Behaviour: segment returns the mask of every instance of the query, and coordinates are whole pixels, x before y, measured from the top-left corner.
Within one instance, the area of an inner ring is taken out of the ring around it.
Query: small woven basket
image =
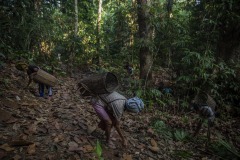
[[[216,105],[216,103],[213,98],[206,93],[204,92],[200,92],[200,93],[196,95],[194,99],[194,103],[195,103],[201,106],[203,105],[207,105],[213,109],[215,109]]]

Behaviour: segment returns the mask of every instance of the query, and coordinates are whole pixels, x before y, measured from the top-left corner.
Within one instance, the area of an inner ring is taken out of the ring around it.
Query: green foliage
[[[215,142],[211,145],[211,149],[214,153],[218,155],[224,159],[239,159],[240,157],[240,152],[238,151],[237,150],[233,145],[226,141],[220,138],[219,140]]]
[[[185,141],[187,139],[188,135],[185,131],[181,130],[176,130],[174,133],[174,138],[178,141]]]
[[[176,100],[172,95],[164,94],[156,89],[152,88],[142,88],[142,82],[131,79],[124,80],[125,75],[121,73],[123,64],[126,61],[133,62],[138,73],[139,65],[138,53],[140,46],[148,46],[154,58],[154,67],[167,67],[173,69],[177,74],[176,96],[180,97],[179,103],[182,108],[186,108],[193,95],[201,89],[209,91],[218,102],[228,104],[235,105],[240,97],[238,93],[240,86],[235,72],[240,69],[235,66],[239,61],[239,59],[233,59],[234,63],[230,64],[226,63],[229,56],[225,54],[222,62],[218,60],[219,46],[222,46],[222,41],[227,44],[226,50],[232,55],[232,50],[239,45],[239,23],[240,18],[239,13],[239,2],[230,0],[222,1],[201,1],[200,5],[196,5],[195,1],[177,1],[173,4],[172,13],[173,17],[170,16],[166,8],[166,0],[152,0],[148,6],[144,6],[147,11],[148,21],[148,27],[152,32],[150,40],[139,39],[137,34],[138,30],[137,19],[137,5],[132,1],[104,1],[102,5],[103,9],[99,37],[97,37],[96,28],[98,13],[98,1],[83,0],[78,2],[79,15],[79,28],[77,37],[74,34],[74,2],[69,0],[61,1],[46,1],[42,2],[26,0],[20,1],[13,0],[0,2],[0,27],[2,32],[0,34],[0,57],[4,59],[12,59],[25,58],[31,62],[46,63],[50,66],[52,65],[57,66],[57,55],[61,54],[62,62],[69,64],[69,56],[74,53],[75,56],[72,65],[91,64],[94,58],[100,54],[103,63],[102,66],[92,66],[95,72],[109,71],[119,73],[122,86],[128,95],[131,96],[135,93],[146,101],[147,105],[151,108],[158,106],[166,108],[170,105],[176,104]],[[100,38],[100,53],[96,52],[97,38]],[[65,75],[65,71],[62,71],[61,75]]]
[[[4,78],[0,80],[1,83],[6,87],[8,87],[10,83],[9,79],[8,78]]]
[[[175,130],[165,124],[165,122],[161,120],[157,120],[153,123],[153,127],[156,132],[162,136],[167,139],[173,139],[177,141],[185,141],[187,140],[189,136],[188,133],[183,130]]]
[[[177,158],[186,159],[190,159],[193,155],[191,152],[183,150],[175,150],[173,154],[175,157],[173,158],[179,157]]]
[[[157,121],[153,124],[153,128],[154,128],[156,132],[163,136],[164,138],[168,139],[172,139],[172,134],[169,128],[168,126],[167,128],[167,126],[163,121],[159,120]]]
[[[99,141],[97,139],[97,143],[96,146],[95,151],[97,155],[99,160],[104,160],[102,156],[102,148]]]

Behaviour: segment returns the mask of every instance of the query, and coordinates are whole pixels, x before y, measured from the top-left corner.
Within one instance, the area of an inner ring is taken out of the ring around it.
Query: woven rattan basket
[[[48,73],[41,69],[39,69],[33,77],[33,80],[37,82],[39,82],[52,87],[55,86],[55,85],[57,81],[57,79],[52,75]]]
[[[200,92],[200,93],[196,95],[194,99],[194,103],[195,103],[201,106],[202,105],[207,105],[213,109],[215,109],[216,105],[216,103],[213,98],[206,93],[204,92]]]
[[[118,88],[118,80],[115,74],[108,72],[107,73],[97,74],[92,75],[85,78],[80,81],[78,85],[79,85],[80,88],[84,88],[90,92],[97,95],[102,94],[110,93],[114,91]],[[85,93],[87,93],[86,91]],[[80,91],[81,93],[81,90]]]

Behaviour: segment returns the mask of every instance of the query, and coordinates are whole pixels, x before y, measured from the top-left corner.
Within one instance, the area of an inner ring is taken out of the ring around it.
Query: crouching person
[[[109,146],[113,148],[114,146],[111,141],[110,136],[111,138],[111,130],[114,126],[122,141],[122,144],[124,147],[127,146],[127,141],[125,137],[124,136],[123,132],[120,127],[120,120],[123,114],[125,105],[127,99],[122,95],[117,92],[113,92],[109,94],[103,94],[92,98],[91,102],[94,109],[96,113],[100,119],[100,122],[98,126],[99,127],[103,130],[105,131],[106,141]]]
[[[200,119],[199,119],[197,127],[193,136],[195,137],[199,132],[201,128],[204,121],[205,120],[209,121],[206,123],[208,124],[207,137],[208,138],[207,145],[208,145],[210,141],[210,131],[213,126],[216,114],[215,111],[216,106],[216,102],[207,94],[203,92],[199,92],[201,93],[197,94],[192,102],[192,109],[194,109],[197,113],[198,114]]]
[[[96,113],[100,120],[98,127],[105,131],[106,141],[109,147],[114,148],[115,148],[114,144],[111,141],[111,129],[114,127],[118,133],[122,141],[122,144],[124,147],[127,146],[127,141],[126,137],[125,137],[120,125],[121,118],[125,110],[132,112],[138,113],[142,110],[144,106],[142,100],[141,100],[137,97],[132,98],[128,99],[124,96],[115,91],[114,91],[110,93],[103,94],[99,94],[99,91],[93,91],[95,92],[91,91],[97,88],[97,87],[94,88],[92,83],[87,85],[85,83],[94,81],[91,79],[92,80],[88,80],[91,78],[86,78],[85,80],[81,80],[81,81],[78,85],[80,92],[80,94],[84,97],[88,96],[92,97],[91,99],[91,103]],[[90,86],[93,89],[89,89]],[[99,82],[94,82],[97,83]]]
[[[140,98],[136,97],[128,99],[126,98],[122,95],[115,91],[111,93],[98,95],[95,95],[90,92],[85,85],[81,84],[79,86],[81,94],[84,96],[85,95],[90,95],[92,96],[91,103],[96,113],[100,120],[98,127],[105,131],[106,141],[109,147],[114,148],[115,148],[114,144],[111,141],[111,129],[114,127],[119,135],[122,141],[122,144],[125,148],[127,145],[127,141],[126,137],[125,137],[120,125],[121,118],[125,110],[131,112],[137,113],[141,111],[142,110],[144,106],[143,102]]]

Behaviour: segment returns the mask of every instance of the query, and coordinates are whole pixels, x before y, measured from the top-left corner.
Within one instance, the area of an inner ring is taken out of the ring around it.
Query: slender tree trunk
[[[69,71],[72,78],[73,75],[73,67],[75,56],[75,51],[76,53],[75,48],[75,42],[73,42],[72,45],[71,54],[70,52],[69,63],[68,62]],[[74,6],[75,12],[75,17],[74,32],[74,37],[77,37],[78,35],[78,0],[74,0],[75,4],[74,2],[75,8]]]
[[[137,7],[138,16],[139,34],[140,42],[142,43],[140,49],[139,53],[140,61],[140,79],[145,79],[143,80],[147,81],[152,79],[151,67],[153,62],[152,54],[151,54],[148,46],[147,43],[150,39],[149,40],[150,36],[149,28],[147,24],[148,21],[147,16],[147,12],[146,8],[147,4],[147,0],[137,0],[138,8]]]
[[[75,0],[75,28],[74,33],[75,37],[77,37],[78,31],[78,0]]]
[[[228,31],[223,35],[221,35],[221,37],[218,43],[217,52],[217,57],[220,59],[222,59],[227,62],[232,59],[236,60],[236,54],[234,55],[238,49],[240,45],[240,32],[236,27],[235,29],[233,26],[232,31]]]
[[[97,27],[97,37],[96,35],[97,41],[97,46],[96,51],[97,53],[96,62],[99,66],[100,62],[100,37],[101,23],[102,9],[102,0],[99,0],[98,8],[98,12]]]

